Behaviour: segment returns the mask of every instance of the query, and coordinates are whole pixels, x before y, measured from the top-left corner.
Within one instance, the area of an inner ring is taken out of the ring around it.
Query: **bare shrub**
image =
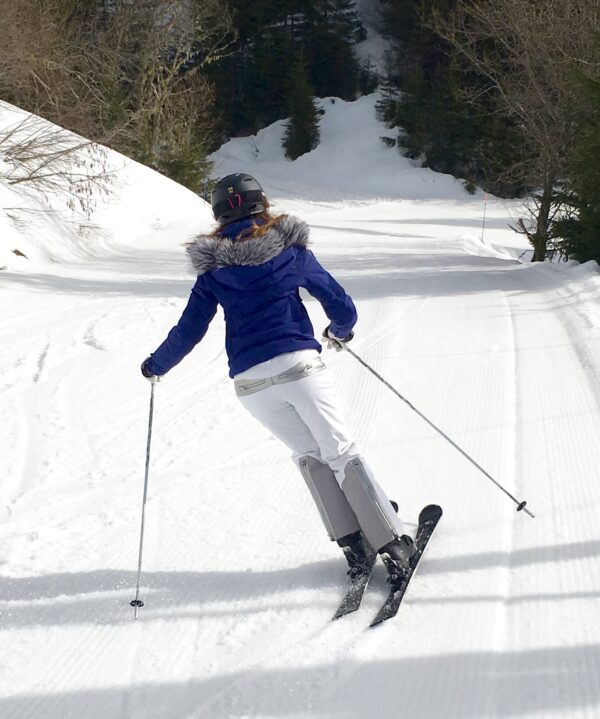
[[[49,123],[35,115],[27,114],[0,130],[0,180],[9,185],[26,185],[33,188],[46,197],[56,195],[66,200],[67,207],[73,211],[78,210],[90,217],[99,195],[109,193],[113,175],[108,165],[106,149]]]
[[[95,142],[101,143],[135,158],[195,189],[194,183],[201,183],[207,170],[206,155],[212,136],[213,91],[202,69],[226,50],[231,39],[231,22],[225,6],[217,0],[114,0],[110,2],[65,0],[2,0],[2,22],[0,26],[0,92],[6,100]]]

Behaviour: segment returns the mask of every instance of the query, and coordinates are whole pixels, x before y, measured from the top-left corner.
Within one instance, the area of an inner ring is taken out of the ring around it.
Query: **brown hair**
[[[254,221],[253,225],[241,231],[236,239],[243,240],[248,240],[264,236],[271,230],[271,228],[287,216],[286,214],[276,215],[272,215],[269,210],[269,203],[265,198],[264,203],[265,209],[259,214],[252,216]],[[218,226],[210,235],[218,238],[222,230],[222,226]]]

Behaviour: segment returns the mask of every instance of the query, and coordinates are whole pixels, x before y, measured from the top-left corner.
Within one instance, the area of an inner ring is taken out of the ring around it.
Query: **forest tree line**
[[[381,114],[390,125],[401,127],[397,145],[411,157],[422,157],[431,168],[465,178],[468,188],[477,185],[504,197],[528,195],[527,211],[514,228],[528,238],[534,250],[533,260],[544,260],[549,252],[580,260],[600,259],[600,0],[381,0],[382,29],[391,44]]]
[[[398,135],[387,143],[434,169],[461,177],[468,192],[479,186],[503,197],[529,197],[528,211],[515,227],[529,238],[537,261],[556,251],[578,260],[600,259],[600,0],[372,0],[372,12],[388,45],[384,71],[360,62],[354,49],[367,34],[353,0],[0,0],[0,97],[94,141],[107,145],[169,176],[199,193],[205,189],[210,172],[209,153],[229,137],[252,134],[276,120],[289,118],[284,139],[286,155],[292,159],[317,146],[319,114],[314,97],[337,96],[349,101],[380,86],[379,116]]]

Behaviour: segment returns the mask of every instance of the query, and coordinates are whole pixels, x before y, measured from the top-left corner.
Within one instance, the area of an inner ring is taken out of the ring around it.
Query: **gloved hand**
[[[152,354],[145,359],[141,365],[141,372],[144,377],[150,381],[158,381],[160,377],[152,373],[147,366],[150,359],[151,359]]]
[[[350,332],[348,336],[344,338],[334,336],[330,331],[329,326],[324,329],[322,336],[323,343],[327,343],[327,349],[334,349],[339,352],[344,349],[343,345],[353,339],[355,333]]]

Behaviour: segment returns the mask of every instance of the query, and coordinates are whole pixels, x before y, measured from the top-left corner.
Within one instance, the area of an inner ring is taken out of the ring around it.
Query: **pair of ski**
[[[442,509],[437,505],[427,505],[420,513],[415,541],[416,551],[411,559],[409,568],[403,572],[399,571],[393,561],[385,556],[381,557],[388,571],[389,593],[375,618],[371,623],[370,627],[376,626],[396,615],[399,609],[407,588],[419,564],[421,558],[434,531],[442,515]],[[352,579],[349,587],[333,618],[338,619],[359,609],[378,555],[374,553],[370,558],[369,562],[362,573]]]

